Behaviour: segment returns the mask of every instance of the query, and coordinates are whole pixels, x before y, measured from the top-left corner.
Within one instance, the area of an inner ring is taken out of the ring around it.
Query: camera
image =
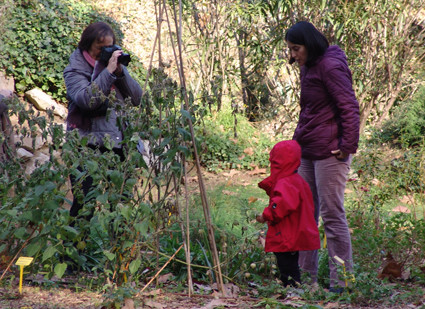
[[[110,46],[106,46],[102,47],[100,57],[100,62],[106,65],[108,62],[114,51],[119,50],[121,50],[121,47],[117,45],[114,45]],[[125,53],[122,53],[118,58],[118,63],[119,63],[127,67],[131,59],[129,54]]]

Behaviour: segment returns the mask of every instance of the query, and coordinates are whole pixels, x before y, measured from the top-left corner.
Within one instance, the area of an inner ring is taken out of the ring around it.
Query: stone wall
[[[22,137],[19,133],[15,131],[15,142],[23,142],[17,146],[17,155],[24,163],[25,173],[29,175],[40,165],[48,161],[49,159],[49,145],[50,139],[43,139],[41,133],[35,137],[35,141],[33,144],[33,138],[29,137]],[[66,130],[65,122],[67,115],[67,109],[65,106],[58,103],[50,96],[39,89],[33,89],[26,92],[24,97],[19,97],[19,100],[25,105],[27,110],[32,110],[38,115],[48,118],[46,110],[53,109],[54,117],[54,123],[62,125],[64,130]],[[0,90],[3,93],[14,93],[15,89],[14,78],[6,77],[4,73],[0,72]],[[16,115],[10,115],[10,119],[13,127],[17,127],[19,124],[18,119]],[[67,199],[72,200],[72,195],[68,184],[67,193]],[[60,156],[60,153],[56,153],[55,156]]]

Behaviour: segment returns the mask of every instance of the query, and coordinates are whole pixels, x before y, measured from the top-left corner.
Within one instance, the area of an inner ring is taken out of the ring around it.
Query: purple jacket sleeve
[[[336,105],[340,119],[341,131],[341,135],[339,141],[339,148],[342,152],[349,153],[355,153],[358,147],[359,133],[359,105],[352,87],[352,80],[351,73],[347,65],[337,61],[327,61],[326,70],[323,75],[323,79],[325,86]]]

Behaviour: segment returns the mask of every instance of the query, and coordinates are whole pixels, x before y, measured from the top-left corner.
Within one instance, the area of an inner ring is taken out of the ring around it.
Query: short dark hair
[[[307,67],[312,65],[318,58],[324,54],[329,46],[329,42],[323,34],[314,27],[314,25],[309,22],[305,21],[300,21],[295,24],[289,29],[287,31],[285,35],[285,41],[288,41],[294,44],[303,45],[306,47],[308,54],[306,64]]]
[[[78,44],[78,48],[82,51],[88,51],[94,42],[102,42],[105,37],[110,36],[113,38],[113,45],[116,41],[115,35],[111,27],[107,23],[103,22],[95,22],[86,27],[81,36],[80,40]]]

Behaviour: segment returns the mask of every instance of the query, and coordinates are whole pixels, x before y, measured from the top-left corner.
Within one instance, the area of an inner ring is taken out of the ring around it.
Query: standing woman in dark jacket
[[[353,263],[351,241],[344,206],[344,193],[352,156],[357,151],[359,136],[359,105],[352,87],[352,78],[345,54],[338,46],[329,46],[328,39],[309,22],[301,21],[292,26],[287,32],[285,37],[290,53],[290,63],[298,62],[300,69],[301,92],[299,121],[293,137],[300,145],[302,149],[302,158],[299,174],[309,183],[313,196],[315,207],[315,218],[317,223],[320,215],[323,221],[326,236],[329,255],[330,279],[330,290],[336,292],[342,292],[346,282],[337,271],[338,263],[335,256],[343,260],[347,271],[351,273]],[[310,273],[313,283],[317,282],[318,252],[314,251],[300,252],[299,262],[302,269]]]
[[[104,144],[104,139],[109,138],[113,143],[113,150],[123,161],[124,157],[122,146],[123,134],[117,123],[119,116],[118,109],[114,109],[114,104],[121,105],[120,112],[125,109],[124,99],[130,98],[133,105],[140,105],[142,90],[140,86],[129,74],[125,66],[118,62],[118,58],[122,54],[122,50],[114,50],[107,63],[101,63],[100,58],[102,47],[112,46],[117,42],[112,28],[104,22],[97,22],[88,26],[83,32],[77,48],[70,57],[69,64],[65,69],[63,74],[67,91],[68,105],[67,130],[78,130],[80,136],[89,136],[89,147],[104,152],[108,151]],[[83,204],[75,197],[69,215],[76,217]],[[85,197],[90,190],[93,180],[89,175],[82,183],[82,189]],[[113,89],[115,93],[116,102],[110,102],[104,97],[109,95]],[[71,185],[74,193],[76,179],[71,176]]]

